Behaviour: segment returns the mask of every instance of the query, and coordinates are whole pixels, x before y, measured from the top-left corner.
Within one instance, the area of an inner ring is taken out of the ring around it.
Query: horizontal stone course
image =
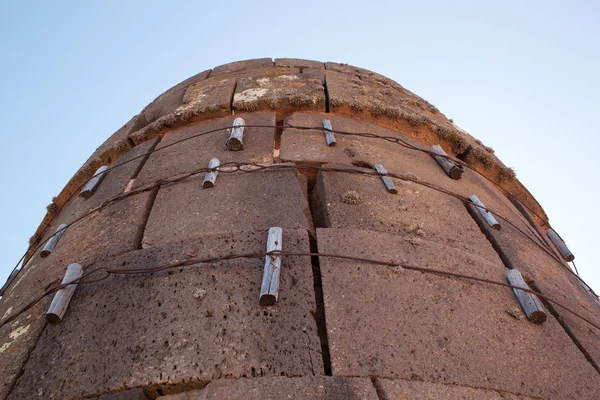
[[[311,68],[324,69],[325,67],[324,63],[319,61],[308,60],[292,58],[276,58],[275,61],[275,67],[288,67],[307,68]]]
[[[254,59],[238,61],[222,65],[214,68],[211,73],[210,77],[216,77],[222,75],[245,70],[258,68],[262,68],[273,67],[274,64],[272,58],[261,58],[259,59]]]
[[[279,158],[284,162],[292,162],[304,164],[324,164],[331,163],[368,165],[383,164],[388,172],[400,174],[409,173],[424,182],[467,198],[474,194],[489,208],[516,225],[521,229],[529,232],[531,228],[508,198],[483,177],[467,168],[459,181],[449,178],[443,170],[429,154],[378,138],[367,138],[353,135],[335,134],[337,145],[327,147],[322,129],[311,130],[287,128],[282,133]],[[410,137],[392,129],[388,129],[366,122],[338,115],[306,112],[297,112],[286,118],[285,124],[301,127],[321,127],[324,119],[330,120],[334,130],[352,133],[365,133],[400,140],[407,145],[424,150],[429,150],[428,146]]]
[[[272,164],[276,121],[274,112],[259,112],[248,114],[239,114],[222,118],[194,123],[171,131],[165,135],[140,172],[133,186],[135,188],[164,179],[172,178],[202,168],[207,168],[210,160],[214,157],[218,158],[222,164],[229,162],[249,162],[263,164]],[[234,120],[238,117],[243,118],[246,125],[255,125],[264,127],[244,127],[244,151],[230,151],[226,145]],[[222,128],[222,130],[202,135],[203,133]]]
[[[309,209],[295,167],[287,170],[224,173],[220,173],[214,187],[207,189],[202,187],[203,176],[196,176],[180,183],[166,185],[160,188],[147,224],[142,243],[145,248],[192,238],[204,237],[232,231],[252,229],[267,230],[271,227],[278,226],[284,229],[312,229]]]
[[[241,259],[212,264],[199,264],[154,274],[136,274],[112,277],[97,283],[79,286],[60,325],[47,326],[9,399],[29,399],[39,396],[68,400],[139,387],[168,394],[183,386],[203,386],[214,379],[269,376],[292,376],[319,375],[323,373],[320,344],[313,315],[316,308],[310,257],[285,257],[282,264],[280,297],[276,306],[264,307],[258,305],[264,259]],[[130,270],[169,265],[186,260],[265,251],[267,232],[255,230],[228,234],[129,253],[94,265],[90,268],[117,268]],[[292,251],[309,252],[307,231],[283,230],[283,249]]]

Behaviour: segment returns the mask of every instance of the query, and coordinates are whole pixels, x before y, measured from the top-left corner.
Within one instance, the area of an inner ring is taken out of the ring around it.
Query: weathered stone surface
[[[410,119],[408,126],[417,127],[428,122],[434,121],[446,125],[451,123],[431,105],[390,79],[376,74],[366,76],[362,73],[346,74],[326,69],[326,83],[330,99],[330,107],[337,112],[354,114],[359,113],[369,113],[374,117],[386,117],[392,121],[404,119]],[[412,118],[416,118],[413,122]]]
[[[87,200],[78,196],[74,196],[53,221],[53,229],[46,233],[45,238],[50,237],[59,225],[64,223],[69,224],[76,219],[101,205],[106,201],[122,194],[130,180],[136,177],[139,171],[145,163],[150,153],[159,141],[158,137],[142,143],[131,150],[112,164],[108,165],[110,169],[106,174],[91,196]]]
[[[293,68],[273,68],[277,74],[267,76],[263,73],[245,75],[238,78],[232,105],[233,109],[237,111],[254,111],[262,109],[272,109],[282,116],[294,109],[313,109],[325,111],[325,92],[323,84],[324,76],[324,71],[315,69],[307,70],[307,74],[301,73]]]
[[[84,165],[93,165],[97,168],[98,159],[103,163],[110,163],[116,159],[121,155],[127,152],[132,148],[132,143],[128,140],[128,136],[132,129],[136,124],[140,115],[136,115],[112,135],[104,143],[100,145],[88,159]]]
[[[267,376],[292,376],[319,375],[323,373],[320,344],[313,314],[316,308],[310,257],[285,257],[282,266],[280,296],[276,306],[261,307],[258,300],[262,278],[264,258],[241,259],[211,264],[200,264],[154,274],[141,274],[114,276],[98,283],[78,286],[62,324],[47,327],[42,336],[12,394],[10,399],[30,399],[36,396],[68,400],[138,387],[164,394],[176,393],[187,387],[202,387],[213,379]],[[265,252],[267,231],[251,230],[129,253],[97,264],[90,268],[103,267],[133,269],[172,265],[179,261],[235,254]],[[310,251],[307,231],[283,230],[283,249],[304,252]]]
[[[311,68],[324,69],[325,67],[324,63],[317,61],[300,59],[292,58],[276,58],[275,61],[275,67],[288,67],[307,68]]]
[[[77,195],[85,183],[81,181],[79,191],[75,192],[70,200],[54,218],[51,224],[42,237],[41,242],[49,239],[56,231],[61,224],[70,224],[81,217],[100,206],[108,200],[113,198],[123,193],[128,182],[137,175],[138,171],[147,159],[147,155],[157,144],[159,138],[155,138],[139,145],[110,165],[110,169],[97,187],[92,196],[87,199],[81,198]],[[40,262],[39,253],[43,247],[43,245],[28,260],[34,263]],[[60,239],[59,244],[65,240],[65,235]],[[81,221],[76,224],[82,224],[86,221]]]
[[[260,112],[249,114],[241,114],[213,120],[194,123],[171,131],[165,135],[160,144],[156,147],[157,151],[151,155],[140,172],[134,184],[134,188],[163,179],[172,178],[179,175],[191,172],[200,168],[207,168],[210,160],[214,157],[218,158],[222,164],[229,162],[250,162],[262,164],[272,164],[276,121],[274,112]],[[247,125],[261,125],[266,127],[244,127],[244,151],[230,151],[225,144],[236,117],[243,117]],[[193,136],[220,128],[228,128],[210,133],[190,139]],[[177,144],[173,144],[182,140],[186,141]]]
[[[231,114],[231,100],[236,85],[236,81],[234,77],[216,77],[212,78],[208,78],[190,85],[187,89],[183,97],[183,104],[176,109],[175,112],[159,119],[147,127],[136,132],[131,133],[129,137],[137,144],[147,140],[147,138],[173,126],[200,120],[223,117]]]
[[[481,216],[472,211],[472,214],[488,237],[496,243],[504,262],[512,268],[518,269],[531,286],[538,289],[542,293],[556,300],[594,322],[595,324],[600,325],[600,307],[589,296],[578,282],[573,274],[568,272],[566,264],[551,256],[552,252],[541,248],[532,241],[510,226],[503,227],[501,231],[492,230],[482,220]],[[600,349],[598,345],[600,341],[600,331],[594,327],[559,306],[554,306],[555,311],[593,361],[598,370],[600,363]]]
[[[244,60],[230,63],[219,66],[213,69],[210,76],[213,77],[217,76],[231,73],[245,70],[258,68],[273,67],[273,60],[270,58],[262,58],[260,59],[256,59]]]
[[[471,220],[463,204],[455,198],[412,182],[405,182],[398,179],[393,179],[399,193],[394,195],[387,192],[380,177],[321,170],[319,173],[311,201],[316,225],[320,227],[343,228],[358,228],[368,230],[409,234],[416,240],[426,239],[476,254],[489,260],[497,260],[497,255],[475,222]],[[349,167],[341,165],[326,165],[326,167]],[[369,171],[364,168],[357,171]]]
[[[383,400],[391,400],[395,399],[410,400],[503,400],[498,392],[490,390],[472,388],[464,386],[452,385],[410,380],[397,379],[393,380],[389,379],[379,379],[374,383],[378,387]]]
[[[219,400],[224,399],[267,400],[293,399],[298,400],[378,400],[376,392],[369,378],[314,377],[287,378],[283,377],[274,377],[272,378],[240,379],[234,380],[220,380],[211,382],[206,388],[196,391],[160,397],[156,400]]]
[[[10,323],[0,328],[0,398],[5,399],[18,377],[46,324],[44,316],[46,310],[49,304],[49,300],[45,299]],[[4,311],[1,319],[2,321],[22,309],[25,304],[19,304]]]
[[[92,262],[140,248],[143,229],[153,197],[153,193],[145,192],[106,206],[102,211],[94,213],[67,228],[53,252],[46,258],[41,258],[38,253],[25,265],[12,284],[0,303],[0,314],[5,313],[7,309],[18,304],[25,304],[36,298],[54,284],[60,283],[69,264],[78,263],[85,267]]]
[[[383,378],[398,378],[463,385],[555,399],[596,399],[600,376],[586,360],[555,319],[550,316],[543,325],[535,325],[524,319],[512,291],[506,288],[393,268],[321,257],[320,261],[328,336],[333,374],[340,376],[377,376]],[[505,268],[498,262],[491,264],[482,260],[476,263],[464,263],[464,254],[450,247],[442,251],[423,241],[416,252],[411,251],[412,244],[405,237],[373,232],[327,229],[317,229],[319,252],[387,260],[406,259],[408,264],[459,272],[488,277],[494,275],[493,281],[505,282]]]
[[[396,82],[382,75],[366,69],[358,67],[343,63],[325,62],[325,67],[327,70],[352,75],[362,80],[371,80],[375,81],[378,80],[385,83],[392,83],[397,85]]]
[[[195,75],[183,81],[169,89],[144,108],[141,114],[143,123],[136,124],[136,130],[141,128],[146,125],[155,121],[162,116],[166,115],[175,111],[180,106],[183,104],[183,97],[189,86],[205,79],[210,75],[211,70],[206,70]]]
[[[333,129],[353,133],[368,133],[400,140],[419,149],[429,150],[429,147],[418,141],[396,131],[358,120],[333,114],[305,113],[300,112],[293,114],[285,120],[286,124],[301,127],[316,127],[320,129],[310,130],[285,128],[281,136],[280,157],[281,161],[308,164],[323,164],[330,163],[368,165],[383,164],[389,173],[409,173],[425,182],[467,198],[474,194],[491,210],[515,224],[522,230],[532,233],[531,226],[509,200],[492,184],[472,170],[467,168],[459,181],[449,178],[438,164],[429,154],[402,146],[382,139],[361,137],[353,135],[336,134],[337,145],[330,147],[326,145],[321,122],[326,119],[331,121]]]
[[[124,391],[100,396],[91,398],[91,400],[148,400],[148,397],[144,393],[143,389],[133,389]]]
[[[203,237],[231,231],[251,229],[264,230],[277,226],[287,229],[311,229],[310,214],[295,168],[287,170],[223,173],[219,174],[215,187],[208,189],[201,188],[203,176],[196,176],[180,183],[167,185],[160,188],[147,224],[142,244],[144,248],[196,237]]]

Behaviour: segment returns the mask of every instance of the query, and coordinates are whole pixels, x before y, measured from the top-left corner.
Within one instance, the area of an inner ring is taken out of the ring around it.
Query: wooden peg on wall
[[[227,147],[232,151],[236,151],[243,150],[243,146],[244,128],[245,123],[244,119],[239,117],[234,120],[230,135],[226,142]]]
[[[101,166],[96,172],[93,177],[89,180],[85,186],[79,194],[78,196],[86,199],[90,198],[97,187],[106,174],[107,166]]]
[[[271,305],[276,303],[278,298],[281,263],[281,256],[277,255],[267,255],[265,261],[263,277],[259,299],[260,305]],[[282,228],[278,227],[271,227],[268,232],[267,247],[267,252],[282,250]]]
[[[40,254],[41,258],[45,258],[51,254],[67,227],[67,225],[65,224],[61,224],[58,228],[53,236],[48,240]]]
[[[397,188],[395,186],[390,177],[381,175],[381,178],[388,192],[393,194],[397,194],[398,192]],[[375,164],[374,167],[376,171],[380,174],[386,174],[388,173],[386,169],[384,168],[382,164]]]
[[[333,130],[332,125],[330,120],[323,120],[323,125],[324,129],[323,130],[325,137],[327,146],[332,146],[336,145],[336,140],[333,132],[331,131]]]
[[[526,292],[525,291],[513,288],[513,291],[529,321],[538,324],[543,323],[547,318],[544,308],[537,296],[532,293]],[[520,272],[514,268],[507,271],[507,279],[511,285],[520,287],[524,289],[531,290],[529,286],[525,282]]]
[[[462,166],[447,158],[448,155],[443,150],[440,145],[435,145],[430,148],[430,153],[434,153],[439,155],[430,154],[436,161],[446,173],[449,177],[455,180],[459,180],[464,172],[464,168]]]
[[[52,324],[57,324],[61,322],[65,314],[71,299],[77,287],[77,283],[68,285],[57,291],[46,314],[47,321]],[[76,263],[71,263],[68,267],[62,282],[62,284],[68,283],[80,278],[82,275],[83,270],[81,265]]]
[[[207,167],[211,170],[206,172],[203,183],[203,188],[210,188],[214,187],[218,174],[218,168],[220,165],[220,160],[217,158],[212,158],[209,163]]]
[[[492,213],[487,210],[484,204],[480,201],[476,195],[473,195],[469,198],[478,210],[484,219],[493,229],[497,230],[501,230],[501,226],[495,218]]]

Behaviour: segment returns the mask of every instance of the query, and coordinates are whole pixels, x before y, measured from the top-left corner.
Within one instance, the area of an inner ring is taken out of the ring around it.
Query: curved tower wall
[[[259,59],[231,63],[198,74],[163,93],[101,145],[49,206],[49,212],[35,234],[23,267],[7,285],[0,306],[3,321],[15,315],[27,304],[60,283],[69,264],[78,263],[95,283],[79,284],[60,324],[47,324],[45,314],[54,295],[50,295],[0,328],[0,398],[193,399],[242,398],[350,399],[443,398],[488,399],[597,399],[599,395],[600,330],[544,299],[545,323],[530,323],[511,288],[409,269],[415,266],[507,283],[507,270],[518,269],[529,286],[600,325],[599,306],[579,282],[545,234],[549,224],[543,209],[491,150],[447,119],[437,108],[384,76],[350,65],[291,59]],[[282,251],[295,254],[281,256],[278,302],[265,306],[259,303],[269,228],[282,227]],[[450,178],[427,151],[435,144],[467,165],[459,181]],[[225,145],[236,117],[244,120],[243,151],[232,151]],[[465,199],[475,194],[497,218],[502,229],[493,229]],[[82,187],[103,164],[110,168],[89,199],[77,196]],[[202,187],[210,159],[217,157],[222,165],[213,188]],[[42,259],[39,251],[62,223],[68,226],[50,254]],[[390,174],[397,193],[390,193],[373,168],[380,163]],[[337,144],[327,146],[322,124],[329,119]],[[252,254],[260,256],[218,260],[224,256]],[[171,267],[160,272],[147,269]]]

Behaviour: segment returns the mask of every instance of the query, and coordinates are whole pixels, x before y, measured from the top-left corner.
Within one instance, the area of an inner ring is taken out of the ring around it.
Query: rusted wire
[[[420,148],[409,143],[399,137],[378,135],[366,132],[350,132],[338,130],[330,130],[322,127],[306,126],[298,126],[287,123],[283,126],[271,125],[258,125],[248,124],[239,127],[258,128],[286,128],[304,130],[317,130],[321,131],[325,129],[337,134],[378,139],[398,144],[406,148],[437,156],[446,158],[471,170],[490,182],[526,208],[541,220],[544,220],[526,205],[521,202],[510,192],[463,161],[449,156],[440,155],[429,150]],[[104,173],[107,173],[112,170],[154,153],[189,140],[213,133],[230,129],[230,127],[223,127],[204,131],[199,133],[176,141],[157,149],[154,149],[108,168]],[[546,249],[505,218],[495,213],[499,217],[507,222],[548,254],[554,259],[567,271],[575,275],[550,249]],[[40,237],[44,235],[50,227],[50,224],[54,219],[70,201],[87,183],[87,182],[94,177],[90,177],[87,181],[80,185],[57,210],[41,232]],[[33,249],[31,245],[16,264],[11,273],[12,274],[24,260],[27,254],[33,254],[38,251],[41,246],[51,238],[39,243]],[[441,191],[447,194],[457,196],[440,188],[431,187],[432,189]],[[403,179],[391,174],[389,176]],[[465,202],[461,195],[458,198]]]
[[[120,194],[112,198],[107,200],[98,206],[69,223],[63,230],[84,219],[96,212],[100,212],[105,207],[113,203],[138,194],[149,191],[165,185],[177,183],[196,175],[219,169],[219,173],[252,172],[267,170],[311,169],[318,171],[337,172],[381,177],[386,176],[421,185],[440,192],[455,198],[466,204],[471,204],[475,206],[470,199],[432,184],[418,180],[413,180],[409,179],[405,176],[389,172],[385,174],[380,173],[374,170],[366,170],[355,167],[342,168],[337,166],[324,166],[305,164],[300,166],[296,165],[282,164],[263,165],[255,163],[243,162],[227,162],[215,168],[211,168],[203,167],[187,173],[171,178],[164,178],[128,192]],[[562,266],[562,262],[558,260],[556,255],[550,252],[542,246],[513,223],[507,218],[491,209],[484,207],[476,206],[492,213],[497,217],[511,226],[518,232],[553,258]],[[52,238],[50,237],[39,244],[39,247]],[[565,269],[576,276],[569,268]],[[579,279],[589,287],[581,278],[577,277]]]
[[[524,291],[540,297],[564,309],[599,330],[600,326],[584,316],[550,297],[533,290],[474,276],[436,269],[416,266],[402,263],[328,253],[310,252],[271,251],[267,252],[239,254],[233,254],[203,259],[193,259],[177,263],[145,268],[133,269],[107,268],[102,267],[86,271],[80,278],[56,286],[47,290],[40,296],[29,303],[19,311],[0,322],[0,328],[16,319],[20,315],[33,307],[44,298],[71,284],[85,285],[100,282],[113,275],[131,275],[156,273],[171,269],[180,268],[200,264],[212,264],[223,261],[245,258],[260,258],[268,256],[291,256],[322,257],[395,267],[447,277],[463,279]],[[85,280],[96,275],[101,275],[97,278]]]

